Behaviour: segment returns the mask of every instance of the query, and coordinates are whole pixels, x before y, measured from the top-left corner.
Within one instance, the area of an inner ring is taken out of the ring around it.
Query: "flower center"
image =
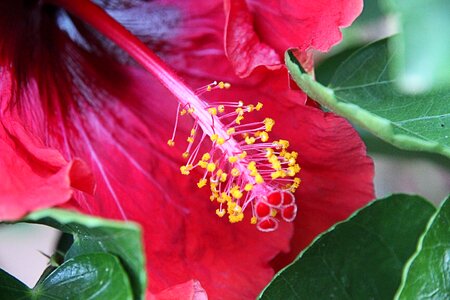
[[[288,152],[289,142],[285,140],[281,140],[269,142],[269,135],[275,123],[273,119],[266,117],[263,121],[248,123],[244,122],[245,114],[261,111],[263,103],[245,105],[242,101],[236,102],[218,102],[211,104],[202,101],[201,105],[197,103],[180,104],[177,111],[174,133],[167,143],[170,147],[175,145],[175,135],[179,117],[189,115],[194,119],[194,125],[187,139],[188,146],[182,156],[188,161],[180,168],[181,174],[188,175],[195,169],[203,170],[203,175],[197,183],[198,189],[209,185],[211,193],[210,200],[219,204],[216,213],[220,218],[227,214],[229,222],[234,223],[244,220],[244,211],[250,210],[251,217],[250,222],[262,231],[272,231],[277,228],[279,220],[290,222],[295,219],[297,209],[293,194],[300,184],[300,178],[295,177],[301,168],[296,161],[298,155],[296,151]],[[223,89],[232,87],[229,83],[215,82],[197,91],[198,96],[215,89]],[[204,143],[211,143],[210,150],[200,153]],[[200,130],[204,133],[200,136]]]

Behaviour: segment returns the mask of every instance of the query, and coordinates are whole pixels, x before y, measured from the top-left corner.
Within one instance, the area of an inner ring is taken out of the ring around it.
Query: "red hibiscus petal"
[[[293,148],[298,144],[299,154],[299,162],[302,168],[300,175],[302,182],[296,194],[298,206],[298,213],[295,222],[295,233],[291,243],[292,252],[286,255],[280,255],[276,260],[274,265],[278,270],[292,261],[300,251],[306,246],[320,233],[324,231],[337,222],[345,219],[357,209],[363,206],[374,198],[373,181],[373,162],[365,155],[365,147],[353,127],[344,119],[330,113],[324,113],[316,109],[304,106],[289,109],[288,116],[284,116],[288,122],[282,122],[281,127],[290,123],[295,138],[292,142]],[[301,115],[301,120],[289,118],[289,114]]]
[[[230,89],[220,94],[212,93],[209,98],[219,101],[234,99],[242,99],[246,102],[260,101],[265,104],[258,119],[250,115],[246,117],[254,121],[269,116],[275,120],[274,131],[269,135],[274,139],[289,139],[291,149],[299,152],[298,162],[302,168],[299,174],[302,182],[296,193],[298,211],[295,223],[294,237],[291,241],[291,253],[278,255],[274,263],[274,268],[279,269],[291,262],[302,249],[306,246],[319,234],[337,222],[346,218],[357,209],[363,206],[374,198],[373,180],[374,172],[372,160],[366,155],[365,146],[357,133],[346,120],[331,113],[325,113],[315,108],[298,104],[303,103],[303,99],[298,92],[281,90],[284,75],[281,69],[278,75],[273,73],[257,86],[250,89],[237,79]]]
[[[297,47],[303,52],[311,49],[326,51],[341,40],[342,36],[339,28],[349,26],[362,10],[363,0],[339,1],[322,0],[318,1],[298,0],[274,0],[252,1],[239,0],[237,1],[225,1],[225,8],[227,17],[225,47],[227,55],[235,69],[237,76],[246,77],[258,66],[265,66],[272,69],[281,67],[279,58],[288,48]]]
[[[5,221],[18,219],[27,213],[34,210],[51,207],[68,201],[72,196],[74,187],[81,186],[75,183],[79,179],[78,183],[82,183],[81,187],[90,185],[92,181],[86,176],[84,163],[77,159],[67,163],[58,151],[47,148],[27,134],[20,124],[13,124],[15,132],[10,132],[2,122],[0,126],[0,153],[2,153],[0,160],[0,220]]]
[[[363,0],[341,0],[337,1],[327,0],[310,1],[306,0],[266,0],[262,1],[251,1],[250,8],[254,16],[255,24],[255,31],[259,33],[262,41],[270,45],[279,53],[290,47],[297,47],[302,51],[312,48],[321,51],[326,51],[341,40],[342,36],[339,28],[349,26],[362,11],[363,4]]]
[[[86,164],[77,158],[70,161],[65,160],[59,151],[47,147],[42,141],[27,130],[20,121],[19,117],[12,113],[8,106],[12,106],[11,99],[12,84],[11,75],[5,67],[0,73],[1,79],[0,84],[0,154],[0,220],[15,220],[34,210],[51,207],[68,201],[72,196],[74,188],[92,193],[94,187],[93,176]]]
[[[205,291],[201,286],[200,282],[194,280],[190,280],[190,281],[170,287],[155,295],[150,293],[149,292],[147,296],[148,300],[207,300],[208,297]]]
[[[233,1],[225,0],[226,23],[225,34],[225,50],[226,54],[234,68],[237,75],[241,77],[247,77],[257,66],[264,66],[270,69],[277,69],[281,67],[281,63],[280,55],[272,48],[268,45],[261,42],[253,27],[253,19],[251,14],[248,10],[245,0],[241,0]]]
[[[281,251],[287,251],[289,240],[292,234],[292,227],[288,225],[279,228],[278,232],[267,234],[259,233],[246,219],[244,224],[233,226],[215,215],[215,206],[211,204],[207,190],[198,190],[195,183],[200,175],[182,176],[179,171],[182,149],[172,153],[165,140],[171,135],[171,127],[176,110],[176,102],[170,94],[156,85],[149,83],[148,76],[135,73],[136,76],[124,81],[119,89],[101,81],[102,88],[111,91],[107,100],[98,99],[102,104],[102,118],[96,116],[88,110],[84,112],[85,120],[76,127],[83,128],[87,139],[82,143],[90,145],[89,151],[77,153],[88,161],[97,156],[93,167],[98,183],[95,199],[78,200],[84,210],[110,217],[117,218],[123,214],[126,218],[138,221],[145,229],[146,250],[151,290],[156,292],[194,277],[200,281],[210,297],[241,298],[254,298],[273,276],[273,269],[268,266],[271,259]],[[181,124],[179,134],[186,136],[191,122]],[[108,122],[111,119],[123,119],[125,123]],[[150,90],[159,96],[155,99],[149,94]],[[158,100],[164,98],[167,102],[162,103]],[[83,207],[86,200],[89,205]],[[258,277],[252,276],[257,271]],[[81,144],[76,147],[87,147]]]

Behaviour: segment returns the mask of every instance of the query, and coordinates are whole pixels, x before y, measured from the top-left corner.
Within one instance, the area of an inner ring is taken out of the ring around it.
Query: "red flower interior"
[[[155,49],[166,62],[179,71],[190,86],[199,87],[215,79],[223,79],[233,83],[232,89],[226,92],[213,92],[204,96],[211,101],[223,99],[232,100],[264,101],[265,112],[275,119],[274,137],[288,137],[294,149],[299,151],[302,183],[297,193],[299,210],[295,225],[283,224],[275,233],[260,233],[246,220],[238,224],[230,224],[216,216],[207,192],[196,188],[197,176],[183,177],[179,171],[183,149],[167,147],[166,141],[170,137],[178,99],[150,75],[134,65],[123,65],[130,59],[79,19],[69,17],[64,11],[38,1],[31,3],[8,1],[0,4],[1,119],[19,125],[14,129],[23,128],[20,141],[25,149],[45,149],[37,156],[34,150],[18,152],[17,140],[4,121],[0,149],[7,149],[9,154],[0,158],[2,178],[24,182],[29,172],[48,189],[36,190],[32,184],[22,185],[20,210],[10,207],[6,200],[17,191],[0,194],[0,210],[5,218],[15,218],[28,211],[65,202],[72,196],[66,206],[104,217],[140,221],[144,229],[150,292],[155,293],[192,279],[198,280],[210,298],[242,299],[255,297],[275,273],[270,263],[277,269],[289,262],[315,235],[348,215],[373,197],[372,183],[373,167],[357,134],[345,120],[311,107],[302,106],[305,96],[300,92],[287,89],[287,79],[283,70],[269,72],[253,72],[251,78],[239,79],[225,55],[223,40],[225,19],[222,6],[216,3],[176,2],[138,2],[139,6],[109,9],[110,13]],[[332,39],[319,34],[314,45],[323,50],[337,41],[335,33]],[[90,166],[97,186],[91,195],[89,175],[78,159]],[[29,170],[6,162],[20,155]],[[183,121],[178,134],[187,136],[191,124]],[[142,15],[154,16],[141,22],[129,22]],[[153,21],[161,30],[145,32],[141,28],[151,28]],[[5,84],[5,78],[12,78],[12,84]],[[333,24],[337,32],[341,23]],[[264,35],[269,42],[275,38]],[[271,45],[280,53],[281,47]],[[29,42],[34,47],[24,48]],[[311,32],[317,29],[311,24]],[[133,41],[124,41],[128,46]]]

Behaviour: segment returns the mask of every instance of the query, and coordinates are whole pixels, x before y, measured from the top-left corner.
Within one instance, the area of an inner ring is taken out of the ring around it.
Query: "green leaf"
[[[388,52],[386,40],[382,40],[366,47],[356,52],[339,67],[332,80],[329,88],[323,86],[315,81],[308,75],[302,73],[294,56],[288,51],[285,56],[286,64],[293,78],[297,83],[309,96],[330,109],[369,131],[382,139],[402,149],[435,152],[450,157],[450,89],[443,89],[420,95],[404,95],[395,90],[395,80],[389,79],[387,69],[393,58]]]
[[[401,287],[399,289],[395,298],[400,300],[417,299],[450,299],[450,196],[443,203],[438,211],[430,221],[424,234],[420,240],[415,254],[408,262],[404,270]]]
[[[43,281],[33,289],[33,299],[45,300],[64,299],[119,299],[117,300],[133,299],[133,295],[128,277],[119,260],[113,255],[105,253],[92,253],[94,254],[82,255],[69,259],[54,271]]]
[[[22,300],[20,299],[26,300],[30,299],[31,291],[27,286],[6,272],[0,269],[0,299],[9,299]]]
[[[65,232],[73,235],[73,243],[65,255],[66,260],[85,254],[101,252],[105,252],[113,254],[119,257],[126,271],[128,272],[135,299],[145,299],[146,276],[142,243],[140,229],[137,224],[129,222],[125,223],[112,221],[79,214],[64,210],[56,209],[47,209],[30,214],[24,220],[28,222],[43,224],[51,226]]]
[[[391,11],[397,14],[399,18],[401,33],[389,41],[390,48],[399,51],[399,55],[395,57],[392,70],[398,74],[400,87],[405,91],[414,92],[428,90],[432,88],[441,87],[450,85],[450,74],[449,70],[450,62],[449,48],[450,42],[450,34],[448,34],[448,28],[450,28],[450,20],[449,16],[450,8],[450,1],[446,0],[385,0]]]
[[[402,267],[415,250],[417,241],[436,209],[431,204],[421,197],[404,195],[394,195],[384,199],[376,200],[357,212],[344,222],[339,223],[321,235],[306,249],[299,255],[293,263],[278,273],[262,293],[259,299],[392,299],[401,281]]]

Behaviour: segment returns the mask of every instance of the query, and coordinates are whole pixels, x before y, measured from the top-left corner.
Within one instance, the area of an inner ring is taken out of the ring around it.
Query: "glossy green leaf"
[[[450,74],[449,70],[450,62],[449,48],[450,44],[450,34],[447,32],[450,27],[450,1],[446,0],[385,0],[391,12],[397,14],[399,21],[399,25],[401,33],[389,41],[390,49],[397,51],[399,55],[395,56],[392,70],[398,74],[400,87],[405,91],[410,92],[415,92],[428,90],[434,87],[450,86]]]
[[[65,262],[55,270],[39,284],[33,290],[33,299],[45,300],[64,299],[84,299],[82,300],[95,299],[122,300],[133,299],[133,295],[128,277],[120,262],[116,256],[105,253],[92,253],[94,254],[82,255],[70,259]]]
[[[79,214],[64,210],[56,209],[49,209],[32,213],[26,217],[24,221],[49,225],[62,231],[73,235],[73,243],[65,255],[66,260],[76,257],[83,254],[102,252],[110,253],[119,257],[125,269],[129,273],[130,280],[134,295],[136,299],[143,299],[145,295],[146,280],[146,276],[141,235],[138,225],[130,222],[125,223],[112,221]]]
[[[1,269],[0,270],[0,299],[28,300],[31,296],[30,290],[27,286],[11,275]]]
[[[450,299],[450,197],[443,203],[438,211],[430,221],[424,234],[420,240],[416,252],[405,267],[401,286],[396,296],[397,300],[422,299]]]
[[[392,299],[401,281],[402,268],[410,256],[414,253],[418,239],[425,228],[428,221],[435,211],[434,206],[419,196],[394,195],[384,199],[376,200],[357,212],[344,222],[339,223],[320,236],[306,249],[297,257],[295,261],[277,274],[259,297],[263,299]]]
[[[312,98],[333,111],[345,117],[357,125],[361,126],[382,139],[403,149],[436,152],[450,157],[450,89],[443,89],[424,94],[411,96],[399,93],[395,87],[395,80],[391,80],[388,76],[388,68],[393,58],[388,51],[386,40],[381,40],[358,51],[343,63],[336,72],[328,88],[323,86],[312,79],[309,75],[302,73],[294,56],[287,52],[285,58],[287,66],[292,76],[299,86]]]

